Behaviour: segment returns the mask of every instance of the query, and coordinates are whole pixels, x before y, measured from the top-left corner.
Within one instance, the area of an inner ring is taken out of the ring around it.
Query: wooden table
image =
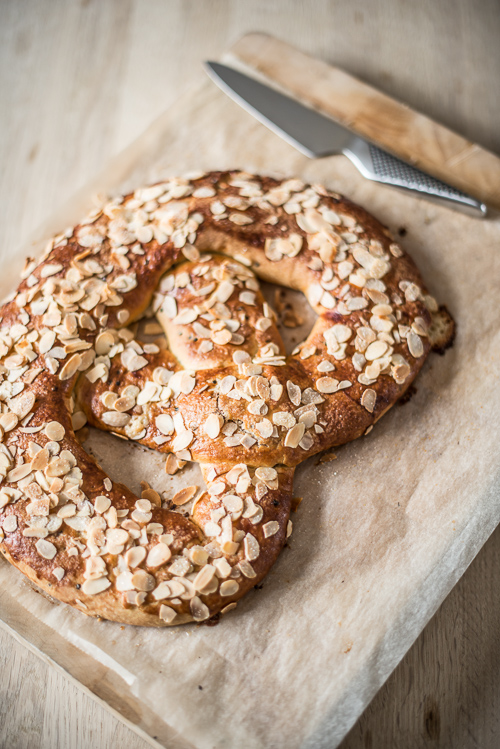
[[[216,57],[243,33],[253,30],[267,31],[344,68],[496,152],[500,152],[498,78],[500,71],[500,8],[497,0],[376,0],[366,1],[287,0],[81,0],[3,0],[0,4],[0,155],[1,159],[0,258],[8,257],[62,200],[90,178],[108,158],[126,145],[201,75],[200,61]],[[342,749],[437,746],[491,748],[500,746],[500,550],[500,528],[493,536],[342,744]],[[128,749],[148,746],[146,742],[64,676],[0,630],[0,746],[12,749],[82,749],[117,746]]]

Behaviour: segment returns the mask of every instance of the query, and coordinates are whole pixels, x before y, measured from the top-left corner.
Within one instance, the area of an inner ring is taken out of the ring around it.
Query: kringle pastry
[[[304,185],[298,178],[282,181],[235,172],[215,172],[187,179],[173,179],[112,200],[73,229],[54,239],[40,262],[29,261],[18,289],[3,305],[0,335],[0,474],[0,549],[6,558],[46,592],[90,615],[137,625],[171,625],[204,620],[235,607],[236,601],[265,576],[289,535],[294,467],[313,454],[363,436],[408,388],[433,347],[443,349],[453,337],[453,321],[426,291],[415,265],[382,225],[361,208],[322,187]],[[165,507],[154,490],[139,500],[126,486],[112,482],[81,446],[74,433],[88,423],[167,454],[167,472],[173,472],[182,461],[199,461],[208,489],[196,498],[189,487],[175,500],[179,510]],[[287,358],[272,311],[262,297],[257,277],[302,291],[319,316],[309,337]],[[170,350],[137,341],[130,326],[150,309],[166,332]]]

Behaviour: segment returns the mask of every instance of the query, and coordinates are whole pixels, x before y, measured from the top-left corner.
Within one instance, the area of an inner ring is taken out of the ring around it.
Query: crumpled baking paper
[[[473,219],[364,180],[343,156],[310,161],[262,127],[208,82],[189,93],[45,226],[55,232],[78,220],[88,207],[91,191],[117,192],[170,175],[201,169],[236,168],[323,183],[359,202],[398,234],[420,268],[432,294],[448,306],[458,324],[456,342],[444,356],[431,355],[415,383],[417,391],[406,405],[396,405],[366,437],[336,450],[336,458],[321,464],[316,456],[296,470],[295,495],[304,499],[293,517],[294,531],[278,562],[258,590],[251,593],[215,627],[192,625],[157,631],[92,620],[64,605],[49,601],[4,560],[0,561],[0,619],[22,638],[55,661],[137,727],[169,747],[211,749],[228,747],[334,747],[339,743],[416,638],[500,520],[500,387],[500,329],[498,318],[500,267],[500,221]],[[202,481],[195,465],[187,476],[167,477],[162,456],[96,432],[86,444],[112,476],[138,491],[140,480],[148,480],[155,489],[174,492],[177,485]],[[10,290],[21,261],[18,257],[4,272],[3,291]]]

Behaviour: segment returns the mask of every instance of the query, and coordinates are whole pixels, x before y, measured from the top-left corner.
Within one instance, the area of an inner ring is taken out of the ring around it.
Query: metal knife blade
[[[406,163],[362,139],[328,117],[306,106],[257,80],[223,64],[208,61],[205,65],[208,75],[228,95],[254,117],[309,158],[317,158],[339,153],[345,154],[366,178],[388,185],[410,191],[423,197],[476,216],[486,216],[486,205]]]

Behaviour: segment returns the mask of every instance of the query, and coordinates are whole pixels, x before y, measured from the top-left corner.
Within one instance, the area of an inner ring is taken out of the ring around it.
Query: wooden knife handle
[[[286,89],[299,99],[333,117],[336,121],[390,153],[500,211],[500,157],[470,141],[343,71],[314,58],[279,40],[263,33],[252,33],[244,36],[231,48],[230,54]]]

